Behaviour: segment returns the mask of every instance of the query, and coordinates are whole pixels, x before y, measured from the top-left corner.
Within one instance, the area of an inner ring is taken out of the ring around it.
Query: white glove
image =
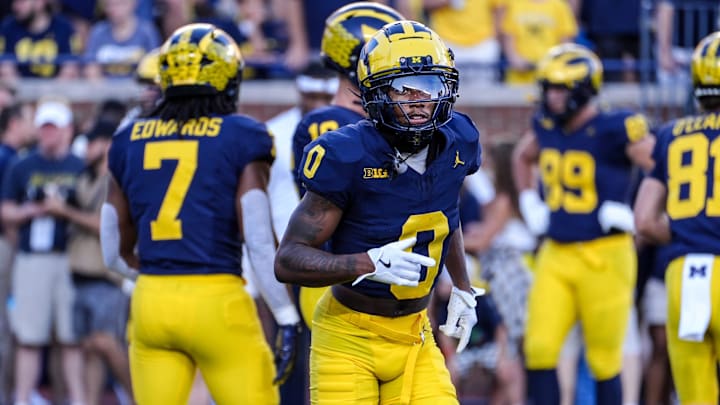
[[[366,251],[375,266],[375,271],[371,273],[367,273],[357,278],[352,285],[356,285],[366,278],[382,283],[413,287],[418,285],[422,266],[430,267],[435,266],[436,262],[432,258],[415,253],[404,251],[415,244],[417,238],[413,237],[405,240],[389,243],[379,248],[374,248]]]
[[[529,230],[536,236],[544,235],[549,227],[550,213],[549,209],[540,197],[537,191],[533,189],[526,189],[521,192],[519,196],[519,207],[521,215]]]
[[[135,282],[132,280],[128,278],[123,278],[121,286],[121,289],[127,296],[131,297],[135,286]]]
[[[472,293],[458,289],[453,285],[447,309],[448,311],[446,323],[439,326],[439,330],[448,336],[459,339],[459,341],[456,352],[459,353],[464,350],[468,343],[471,335],[472,328],[477,322],[477,317],[475,309],[477,303],[475,298],[477,294],[473,291]]]
[[[622,231],[631,233],[635,233],[634,218],[633,211],[629,205],[614,201],[604,201],[601,205],[598,211],[598,221],[603,231],[607,233],[612,229],[616,229]]]

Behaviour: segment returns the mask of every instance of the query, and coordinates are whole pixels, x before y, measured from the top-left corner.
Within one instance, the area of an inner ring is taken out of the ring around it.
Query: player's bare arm
[[[670,242],[671,236],[669,219],[665,211],[665,203],[667,194],[667,190],[664,184],[655,178],[647,177],[643,181],[638,192],[634,207],[635,224],[638,234],[644,239],[656,244],[665,244]]]
[[[519,191],[534,188],[533,177],[533,170],[538,159],[540,151],[536,136],[532,131],[527,131],[518,142],[513,152],[512,163],[513,174],[514,180]]]
[[[454,286],[461,290],[471,292],[470,284],[466,268],[464,253],[464,249],[463,236],[461,228],[457,228],[451,236],[448,252],[446,259],[446,266],[449,274]]]
[[[655,145],[656,139],[652,134],[648,134],[648,135],[637,141],[627,145],[626,150],[626,154],[632,162],[646,172],[652,170],[654,163],[652,156],[652,152]]]
[[[279,281],[309,286],[324,286],[352,281],[361,275],[374,272],[374,266],[366,252],[356,254],[344,255],[333,255],[318,248],[330,238],[344,213],[330,201],[315,193],[308,191],[293,214],[276,256],[275,267],[275,274]]]
[[[127,198],[115,179],[112,176],[109,181],[107,203],[113,206],[117,214],[117,223],[119,234],[119,253],[130,268],[139,269],[139,260],[135,252],[135,247],[137,240],[137,231],[130,215]]]

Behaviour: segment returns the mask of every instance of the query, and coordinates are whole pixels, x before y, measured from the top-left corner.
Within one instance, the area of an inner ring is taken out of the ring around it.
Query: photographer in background
[[[65,102],[55,99],[39,102],[34,121],[38,134],[38,147],[12,164],[8,169],[2,185],[2,202],[0,214],[4,226],[18,228],[19,236],[18,250],[13,268],[12,305],[9,310],[11,329],[17,341],[15,377],[15,404],[29,404],[30,394],[37,383],[41,364],[41,348],[50,343],[52,329],[62,348],[62,365],[71,405],[85,404],[82,382],[82,357],[73,328],[72,314],[74,294],[66,251],[67,221],[50,213],[47,206],[50,198],[62,198],[68,201],[74,194],[77,177],[84,167],[84,163],[70,153],[69,147],[73,132],[73,113]]]

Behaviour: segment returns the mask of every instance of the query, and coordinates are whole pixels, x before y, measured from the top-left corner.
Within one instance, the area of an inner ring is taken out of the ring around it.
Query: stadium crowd
[[[439,271],[428,306],[429,322],[460,403],[522,404],[534,399],[535,403],[590,404],[680,404],[671,371],[668,347],[667,322],[678,328],[678,314],[670,315],[665,270],[678,253],[648,230],[648,218],[637,235],[631,208],[641,183],[669,178],[652,167],[652,148],[662,123],[651,123],[638,111],[591,110],[596,96],[607,82],[639,83],[647,66],[654,82],[692,87],[691,67],[695,45],[719,28],[717,0],[655,0],[649,8],[639,0],[388,0],[357,24],[338,20],[338,10],[354,2],[336,0],[11,0],[0,4],[0,305],[0,405],[82,404],[135,404],[128,348],[130,336],[143,336],[128,321],[138,264],[107,260],[101,218],[109,181],[121,171],[108,166],[108,154],[116,131],[153,114],[173,80],[160,77],[161,45],[191,23],[213,23],[237,43],[245,63],[242,80],[284,79],[299,95],[298,105],[265,123],[274,140],[274,159],[266,186],[275,241],[282,247],[298,233],[290,219],[306,188],[338,206],[335,195],[313,181],[317,168],[309,157],[322,134],[373,115],[361,102],[356,67],[362,43],[386,23],[406,18],[426,24],[452,52],[461,84],[505,82],[508,86],[541,83],[544,98],[584,80],[572,114],[557,122],[567,123],[577,111],[602,118],[589,129],[581,125],[572,130],[618,136],[590,158],[623,167],[591,168],[612,183],[612,198],[595,194],[591,231],[584,232],[585,194],[589,186],[585,156],[547,152],[581,147],[548,141],[554,124],[542,118],[543,106],[525,134],[481,134],[482,165],[465,179],[457,198],[468,281],[479,291],[472,309],[477,319],[463,349],[443,325],[452,316],[460,285],[452,271]],[[279,315],[260,272],[272,272],[251,245],[241,219],[239,230],[249,243],[243,255],[243,277],[270,347],[293,340],[298,346],[293,369],[279,370],[281,404],[308,404],[311,398],[310,349],[312,319],[330,329],[314,310],[316,303],[331,312],[327,289],[303,280],[287,287],[303,319]],[[42,95],[32,102],[18,100],[16,93],[24,78],[105,80],[134,78],[143,90],[132,103],[110,100],[93,107],[90,121],[78,123],[72,103],[60,94]],[[199,371],[192,382],[189,404],[212,404],[212,394]],[[613,268],[630,268],[620,281],[596,274],[586,277],[562,273],[578,269],[601,272]],[[414,154],[399,149],[393,163],[407,171]],[[580,74],[563,64],[575,57],[586,67]],[[458,151],[454,167],[473,163]],[[352,41],[358,55],[335,52],[347,46]],[[387,168],[371,168],[370,178],[387,174]],[[547,59],[556,52],[552,68],[538,69]],[[651,30],[652,43],[643,45],[643,30]],[[367,251],[375,266],[385,256]],[[650,12],[651,27],[643,25],[643,12]],[[353,40],[359,27],[373,31]],[[330,250],[334,241],[328,237],[321,245]],[[700,394],[717,394],[717,389],[699,389]],[[596,211],[609,212],[597,224]],[[607,269],[597,263],[615,257]],[[132,188],[123,189],[132,205]],[[529,192],[541,183],[540,194]],[[594,291],[582,293],[588,282]]]

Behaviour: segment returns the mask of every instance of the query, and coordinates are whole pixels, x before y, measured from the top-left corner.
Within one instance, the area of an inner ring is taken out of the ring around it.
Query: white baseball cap
[[[68,105],[62,102],[54,101],[46,101],[39,104],[36,111],[34,119],[34,124],[36,127],[40,127],[46,124],[52,124],[58,127],[64,127],[70,124],[73,119],[73,114]]]

